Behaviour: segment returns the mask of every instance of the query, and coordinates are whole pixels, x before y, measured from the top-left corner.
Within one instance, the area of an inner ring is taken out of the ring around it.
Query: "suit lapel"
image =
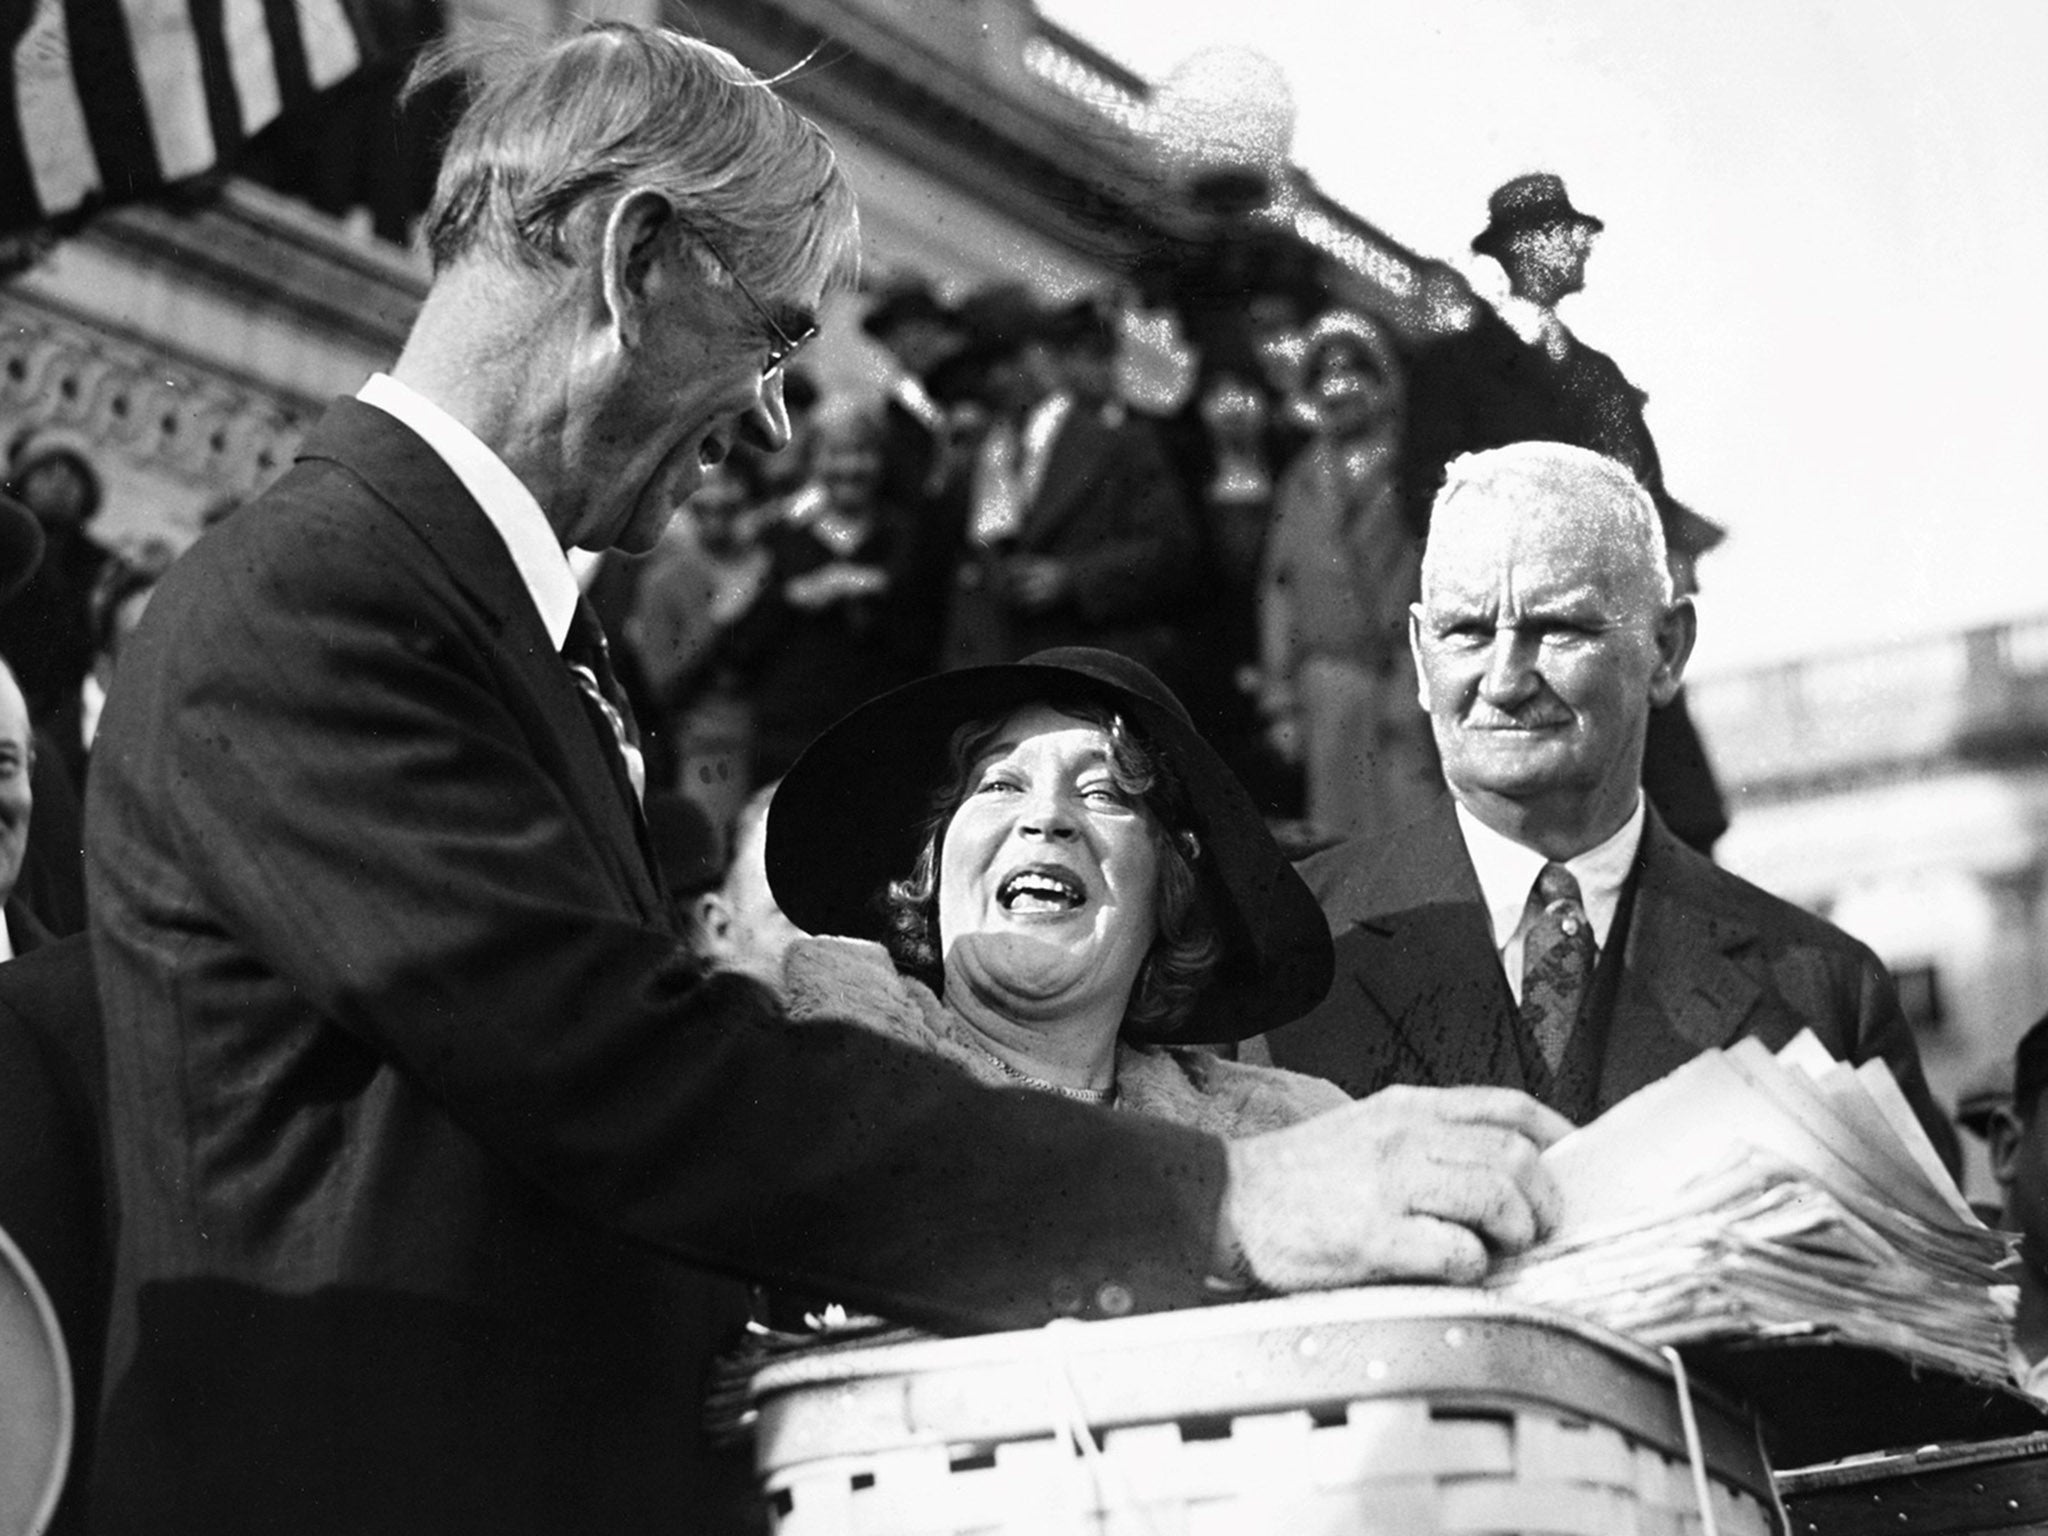
[[[1754,923],[1721,898],[1710,864],[1676,840],[1652,807],[1647,813],[1629,925],[1599,1091],[1599,1107],[1607,1107],[1709,1049],[1724,1045],[1742,1031],[1764,992],[1762,981],[1740,957],[1759,938]]]
[[[1322,889],[1338,945],[1338,978],[1328,1007],[1350,1016],[1359,1060],[1345,1086],[1365,1092],[1394,1081],[1440,1086],[1479,1083],[1529,1088],[1509,991],[1495,950],[1484,902],[1446,796],[1425,817],[1393,836],[1376,859],[1344,869],[1331,865],[1311,878],[1336,877]],[[1284,1031],[1275,1037],[1276,1060],[1283,1057]],[[1349,845],[1333,852],[1353,855]]]
[[[494,659],[528,697],[567,765],[566,799],[605,853],[621,886],[644,915],[659,917],[663,906],[645,829],[610,747],[593,728],[574,679],[551,642],[536,607],[498,531],[446,464],[415,434],[385,412],[351,399],[337,402],[309,436],[300,457],[330,459],[358,477],[416,531],[434,555],[447,580],[487,614],[496,643]]]
[[[1097,409],[1077,400],[1057,428],[1037,490],[1025,512],[1019,540],[1027,548],[1042,548],[1053,532],[1066,522],[1086,499],[1086,493],[1098,477],[1099,461],[1108,431]]]
[[[18,894],[7,898],[4,907],[4,918],[13,952],[17,957],[31,952],[52,942],[53,936]]]

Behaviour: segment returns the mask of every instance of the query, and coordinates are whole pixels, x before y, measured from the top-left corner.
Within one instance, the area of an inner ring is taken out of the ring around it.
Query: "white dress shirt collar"
[[[1530,891],[1547,860],[1543,854],[1503,836],[1454,801],[1458,824],[1487,909],[1495,946],[1518,999],[1525,920]],[[1596,847],[1562,862],[1578,883],[1597,947],[1605,947],[1639,848],[1645,821],[1645,801],[1639,792],[1634,811],[1622,827]]]
[[[389,414],[416,433],[444,461],[490,520],[506,547],[557,651],[561,650],[579,595],[579,586],[569,560],[537,500],[497,454],[447,412],[410,387],[385,374],[376,373],[363,385],[356,398]]]

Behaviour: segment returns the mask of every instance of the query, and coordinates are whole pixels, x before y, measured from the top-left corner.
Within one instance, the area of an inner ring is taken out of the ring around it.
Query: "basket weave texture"
[[[1309,1312],[1246,1309],[1236,1334],[1213,1311],[1198,1321],[1144,1320],[1088,1325],[1059,1339],[1001,1336],[784,1365],[763,1373],[760,1466],[780,1536],[1616,1536],[1774,1536],[1767,1469],[1728,1406],[1701,1396],[1711,1527],[1701,1515],[1693,1466],[1674,1428],[1668,1374],[1621,1341],[1589,1338],[1550,1322],[1473,1312],[1424,1319],[1350,1318],[1321,1301]]]
[[[1422,1402],[1353,1403],[1341,1423],[1321,1424],[1304,1411],[1250,1415],[1229,1421],[1227,1435],[1187,1439],[1177,1423],[1134,1427],[1104,1435],[1099,1462],[1055,1437],[1007,1443],[986,1452],[923,1446],[789,1469],[771,1479],[779,1536],[1214,1536],[1494,1536],[1695,1536],[1703,1530],[1688,1466],[1605,1425],[1566,1421],[1536,1409],[1445,1414]],[[1768,1536],[1771,1515],[1756,1498],[1717,1479],[1712,1482],[1714,1522],[1722,1536]]]

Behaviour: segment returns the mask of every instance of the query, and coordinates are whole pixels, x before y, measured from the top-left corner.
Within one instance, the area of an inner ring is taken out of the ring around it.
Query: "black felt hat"
[[[1220,931],[1224,953],[1188,1020],[1170,1031],[1174,1041],[1222,1042],[1245,1038],[1296,1019],[1321,1001],[1332,980],[1334,961],[1329,930],[1317,902],[1276,843],[1257,807],[1166,686],[1140,664],[1107,650],[1071,647],[1038,652],[1018,663],[956,670],[905,685],[852,711],[814,741],[783,780],[770,809],[766,842],[766,872],[777,903],[797,926],[811,933],[885,939],[888,932],[883,899],[888,883],[910,875],[934,798],[947,774],[949,742],[960,725],[1001,716],[1033,703],[1094,698],[1130,720],[1152,750],[1163,756],[1185,788],[1201,850],[1198,860]]]
[[[1471,243],[1472,251],[1497,258],[1513,235],[1561,223],[1577,224],[1597,233],[1605,228],[1602,220],[1574,208],[1561,178],[1550,172],[1535,172],[1513,178],[1496,189],[1488,199],[1489,224]]]
[[[40,522],[29,508],[10,494],[0,490],[0,602],[4,602],[22,589],[30,581],[41,562],[45,547],[45,537]]]

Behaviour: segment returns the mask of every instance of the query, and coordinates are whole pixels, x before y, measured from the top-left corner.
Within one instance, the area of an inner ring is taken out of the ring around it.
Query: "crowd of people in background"
[[[579,570],[645,737],[650,786],[708,815],[723,851],[745,798],[779,778],[822,730],[860,702],[943,669],[1010,661],[1050,645],[1095,644],[1142,662],[1172,687],[1292,847],[1396,827],[1437,783],[1435,752],[1418,711],[1406,633],[1433,487],[1450,457],[1509,433],[1585,441],[1635,467],[1661,508],[1681,590],[1720,531],[1669,496],[1634,393],[1609,360],[1576,342],[1555,318],[1555,301],[1578,287],[1596,221],[1572,207],[1556,177],[1521,177],[1496,192],[1475,250],[1500,260],[1510,286],[1498,309],[1421,348],[1361,309],[1307,304],[1297,292],[1246,292],[1226,322],[1233,344],[1195,353],[1174,399],[1126,388],[1127,294],[1107,290],[1054,302],[1018,282],[992,282],[949,299],[918,273],[891,273],[868,294],[861,327],[887,361],[882,385],[827,393],[799,364],[786,370],[790,445],[771,455],[737,444],[647,554],[590,556]],[[91,535],[104,490],[90,443],[46,428],[28,428],[8,448],[6,484],[42,540],[30,577],[0,605],[0,651],[15,668],[59,798],[75,801],[120,645],[175,551],[161,539],[115,553]],[[1690,723],[1657,720],[1647,782],[1684,838],[1707,849],[1726,819]],[[59,932],[82,923],[81,894],[31,856],[24,882]],[[1681,768],[1657,783],[1675,733]],[[1517,346],[1541,366],[1510,367]]]
[[[800,370],[786,382],[792,444],[774,457],[739,451],[715,469],[650,555],[600,561],[587,586],[612,635],[649,749],[652,780],[728,810],[746,791],[777,779],[816,734],[863,700],[939,670],[1009,661],[1056,644],[1096,644],[1142,662],[1174,687],[1275,819],[1331,835],[1353,830],[1368,791],[1351,790],[1333,735],[1352,726],[1324,683],[1336,669],[1371,676],[1407,728],[1395,777],[1432,771],[1425,732],[1410,720],[1413,685],[1394,676],[1421,541],[1391,496],[1401,417],[1400,366],[1391,342],[1370,316],[1344,310],[1277,338],[1270,374],[1211,376],[1171,415],[1140,409],[1119,387],[1120,309],[1108,293],[1052,304],[1017,283],[981,287],[949,305],[921,278],[897,277],[871,296],[863,327],[888,357],[891,374],[880,394],[825,394]],[[1374,589],[1369,637],[1335,613]]]
[[[611,22],[533,50],[464,109],[427,221],[435,275],[403,353],[315,426],[296,465],[187,555],[101,547],[93,449],[34,429],[8,448],[0,559],[0,927],[2,1032],[0,1125],[48,1114],[0,1192],[0,1229],[32,1233],[79,1360],[81,1453],[100,1530],[447,1530],[748,1529],[761,1516],[746,1460],[705,1434],[706,1387],[749,1316],[747,1282],[941,1331],[1001,1330],[1382,1281],[1470,1281],[1548,1232],[1559,1203],[1544,1148],[1714,1039],[1819,1037],[1850,1061],[1883,1060],[1950,1167],[1955,1149],[1877,956],[1701,857],[1726,819],[1679,697],[1695,633],[1695,560],[1720,534],[1667,492],[1634,386],[1556,319],[1600,227],[1545,173],[1497,189],[1474,250],[1499,261],[1507,291],[1430,337],[1395,333],[1369,313],[1248,287],[1190,333],[1188,375],[1171,399],[1131,390],[1125,295],[1050,299],[1012,282],[951,296],[901,273],[868,292],[862,327],[891,361],[883,388],[826,392],[789,361],[858,247],[853,194],[822,135],[732,57],[674,33]],[[2020,1177],[2040,1074],[2023,1064],[1999,1171]]]
[[[1499,259],[1507,285],[1498,313],[1470,305],[1461,328],[1416,342],[1360,309],[1306,304],[1297,293],[1246,293],[1227,322],[1234,344],[1194,353],[1176,393],[1128,389],[1128,296],[1105,291],[1053,303],[1014,281],[983,285],[949,301],[923,276],[897,271],[868,294],[862,327],[888,361],[882,387],[827,394],[798,367],[786,379],[792,444],[773,457],[741,449],[714,471],[649,556],[606,556],[585,580],[613,638],[649,747],[653,778],[728,815],[746,793],[781,776],[809,740],[859,702],[939,670],[1008,661],[1053,644],[1095,644],[1138,660],[1171,685],[1268,813],[1298,845],[1400,826],[1438,780],[1434,750],[1418,710],[1406,629],[1434,487],[1457,454],[1531,436],[1583,444],[1630,464],[1660,507],[1678,588],[1695,590],[1697,560],[1722,534],[1666,492],[1638,390],[1555,320],[1554,303],[1579,285],[1596,221],[1572,207],[1556,177],[1530,177],[1500,189],[1474,250]],[[1705,852],[1726,825],[1718,791],[1680,700],[1654,722],[1648,784],[1683,838]]]

